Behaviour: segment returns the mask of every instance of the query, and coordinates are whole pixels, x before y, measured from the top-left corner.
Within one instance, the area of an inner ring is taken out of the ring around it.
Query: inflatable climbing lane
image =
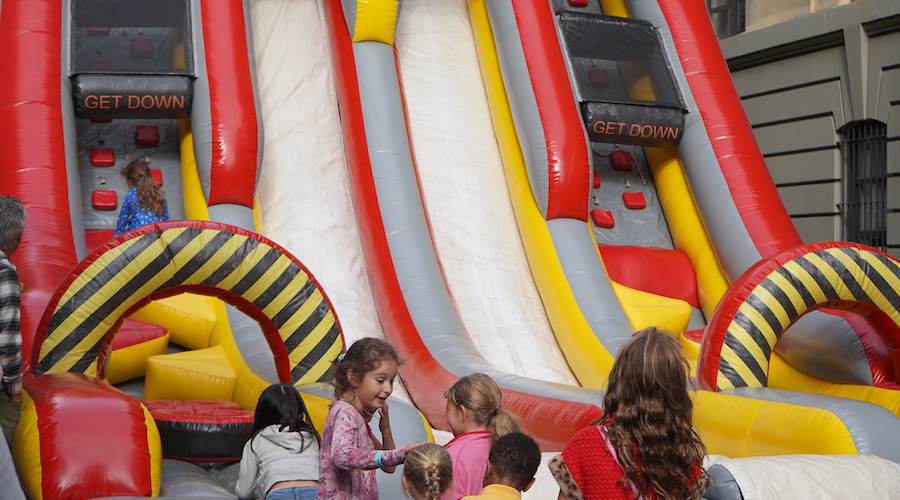
[[[6,69],[0,87],[0,114],[10,133],[2,133],[2,191],[22,199],[28,211],[27,233],[15,260],[27,289],[22,298],[23,351],[26,363],[25,400],[12,452],[28,497],[45,499],[120,496],[234,496],[195,463],[239,460],[259,393],[273,381],[288,382],[300,388],[325,379],[332,361],[343,348],[339,323],[324,292],[307,269],[281,247],[254,232],[254,200],[263,144],[247,1],[166,0],[125,3],[107,0],[4,1],[0,13],[0,42],[5,48],[0,60]],[[154,179],[165,189],[172,221],[148,226],[111,238],[125,189],[119,169],[135,158],[149,162]],[[327,412],[327,401],[310,395],[306,402],[320,427]]]

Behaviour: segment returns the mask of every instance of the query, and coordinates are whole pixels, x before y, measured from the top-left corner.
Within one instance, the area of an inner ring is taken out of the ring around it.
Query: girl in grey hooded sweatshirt
[[[317,495],[320,438],[313,425],[307,409],[297,390],[289,384],[275,384],[262,391],[256,408],[252,437],[244,446],[236,490],[238,497],[243,500],[261,499],[270,500],[315,500]]]

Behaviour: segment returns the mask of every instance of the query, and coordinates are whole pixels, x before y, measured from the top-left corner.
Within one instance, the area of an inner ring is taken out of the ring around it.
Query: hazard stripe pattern
[[[262,312],[274,325],[287,348],[292,384],[309,383],[325,379],[331,360],[343,348],[338,324],[325,296],[303,267],[282,251],[255,237],[254,233],[238,234],[224,230],[193,227],[176,227],[141,234],[97,255],[62,292],[52,313],[38,359],[38,374],[65,371],[91,373],[106,335],[121,315],[151,294],[170,287],[189,285],[214,288],[242,298]]]
[[[849,301],[867,304],[885,312],[896,324],[900,325],[900,294],[900,266],[898,262],[883,254],[856,247],[834,247],[800,255],[772,271],[751,291],[732,318],[724,338],[716,386],[720,390],[746,386],[766,387],[769,358],[777,340],[792,321],[815,306],[830,301]]]

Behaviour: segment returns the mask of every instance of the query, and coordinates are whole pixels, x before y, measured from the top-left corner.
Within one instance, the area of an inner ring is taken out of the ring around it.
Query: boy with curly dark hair
[[[526,434],[519,432],[514,432],[499,437],[491,447],[488,457],[484,481],[484,489],[480,495],[463,497],[463,500],[474,499],[513,500],[521,498],[521,493],[528,490],[535,483],[535,475],[541,461],[541,452],[535,440]]]

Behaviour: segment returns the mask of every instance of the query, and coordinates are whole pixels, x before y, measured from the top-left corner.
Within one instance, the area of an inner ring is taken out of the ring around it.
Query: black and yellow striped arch
[[[879,332],[895,354],[900,350],[900,262],[875,249],[850,243],[837,242],[803,246],[765,262],[733,284],[715,312],[708,326],[698,365],[698,383],[702,388],[721,390],[745,386],[766,387],[769,360],[777,340],[793,321],[807,312],[825,306],[837,309],[850,309],[881,317]]]
[[[220,297],[259,322],[273,351],[279,379],[296,385],[325,379],[332,359],[341,352],[343,345],[338,321],[326,296],[305,267],[278,245],[255,233],[223,224],[195,221],[178,221],[150,225],[128,233],[103,246],[80,263],[50,301],[37,331],[44,332],[42,343],[34,349],[36,373],[71,372],[94,373],[101,353],[111,342],[110,332],[117,329],[123,318],[151,300],[187,291]]]

